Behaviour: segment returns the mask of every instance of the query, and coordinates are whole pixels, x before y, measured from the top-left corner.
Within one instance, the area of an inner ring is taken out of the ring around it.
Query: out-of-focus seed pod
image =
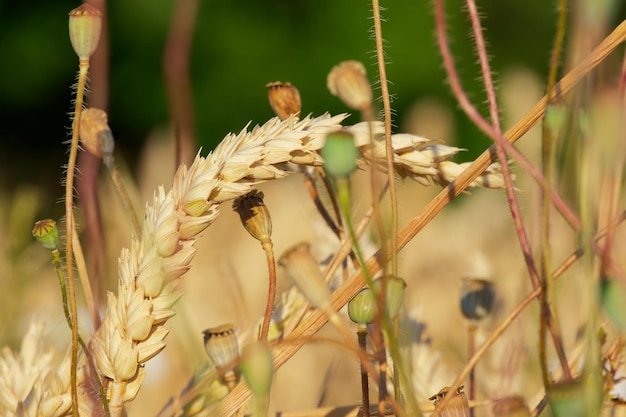
[[[88,60],[98,46],[101,31],[102,19],[102,14],[99,10],[87,3],[85,3],[69,12],[69,33],[72,46],[75,52],[81,60]]]
[[[365,111],[371,107],[372,99],[373,95],[371,86],[367,78],[365,68],[362,63],[355,61],[345,61],[332,68],[327,78],[327,86],[331,94],[338,96],[348,107],[361,111]]]
[[[469,417],[470,413],[468,400],[463,390],[463,386],[460,386],[450,400],[448,401],[446,405],[436,417]],[[436,394],[430,397],[429,400],[433,401],[435,407],[439,404],[450,390],[450,387],[444,387]]]
[[[269,394],[272,382],[274,368],[272,352],[268,345],[262,342],[255,342],[245,346],[242,352],[241,359],[239,367],[240,371],[249,387],[255,396],[263,398]]]
[[[520,396],[512,396],[496,400],[493,405],[492,409],[494,417],[530,417],[530,413],[525,403],[524,399]]]
[[[300,243],[283,254],[278,263],[284,268],[287,275],[298,289],[303,296],[307,299],[312,306],[328,313],[332,311],[331,302],[331,292],[323,278],[318,264],[310,252],[310,246],[306,243]]]
[[[238,378],[235,372],[235,367],[239,358],[239,351],[238,342],[234,326],[231,324],[225,324],[219,326],[203,330],[205,350],[212,362],[219,372],[223,372],[223,379],[230,392],[234,387]]]
[[[269,211],[264,203],[264,196],[262,192],[254,190],[236,199],[233,203],[233,208],[239,215],[244,228],[249,232],[251,236],[263,243],[271,240],[272,226],[271,219]]]
[[[323,148],[321,150],[321,155],[324,160],[324,170],[331,176],[337,178],[344,178],[348,176],[357,169],[357,160],[359,157],[359,151],[354,141],[352,134],[346,131],[336,131],[327,135]]]
[[[59,239],[58,230],[56,226],[56,222],[51,219],[44,219],[36,222],[32,230],[32,234],[41,245],[45,248],[51,251],[58,250]]]
[[[387,282],[385,296],[385,313],[392,321],[397,316],[402,306],[406,286],[406,282],[401,278],[391,275],[386,278]],[[377,294],[382,291],[382,278],[374,279],[374,288]]]
[[[621,282],[615,279],[608,278],[602,280],[601,285],[600,297],[602,306],[606,314],[613,324],[622,332],[626,330],[626,290]]]
[[[472,320],[479,320],[485,318],[492,310],[495,299],[495,287],[491,281],[483,279],[469,278],[463,280],[461,291],[461,296],[460,303],[462,312],[465,317]]]
[[[359,325],[366,325],[373,322],[375,315],[377,303],[374,292],[368,288],[364,288],[348,302],[348,315],[353,322]]]
[[[219,326],[207,329],[203,331],[204,337],[204,344],[206,352],[216,368],[231,367],[235,365],[239,357],[239,353],[238,342],[234,326],[231,324],[224,324]]]
[[[299,115],[301,108],[301,98],[298,89],[289,82],[284,83],[279,81],[270,83],[265,86],[268,88],[268,98],[272,109],[277,116],[282,120],[288,119],[292,114]]]
[[[114,150],[114,141],[112,133],[109,127],[107,114],[103,110],[95,108],[87,108],[81,112],[81,116],[79,132],[80,140],[83,147],[89,152],[99,158],[101,158],[105,155],[111,155]]]
[[[553,384],[547,391],[547,397],[550,408],[554,417],[582,417],[587,415],[585,405],[585,395],[583,387],[578,381],[570,381]]]

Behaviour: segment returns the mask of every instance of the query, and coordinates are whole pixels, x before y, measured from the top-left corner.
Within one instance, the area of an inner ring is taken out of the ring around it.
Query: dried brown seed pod
[[[257,190],[252,191],[236,199],[233,203],[232,207],[239,215],[244,228],[249,232],[251,236],[263,243],[271,240],[272,226],[271,219],[269,211],[264,203],[264,197],[263,193]]]
[[[463,390],[463,386],[460,386],[446,405],[436,417],[469,417],[470,412],[467,398]],[[450,390],[450,387],[444,387],[436,394],[430,397],[429,400],[434,401],[434,405],[437,406]]]
[[[301,98],[298,89],[289,82],[284,82],[286,83],[278,81],[266,84],[268,91],[268,98],[272,109],[277,116],[282,120],[289,118],[292,114],[299,115],[301,108]]]
[[[207,329],[203,331],[204,339],[204,344],[206,352],[216,368],[230,367],[234,366],[239,357],[239,353],[238,342],[235,330],[234,325],[230,324],[224,324],[219,326]]]

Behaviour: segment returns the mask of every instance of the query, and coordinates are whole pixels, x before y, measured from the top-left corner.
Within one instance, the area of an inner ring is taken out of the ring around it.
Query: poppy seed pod
[[[268,88],[268,98],[272,109],[277,116],[282,120],[288,119],[292,114],[299,115],[301,108],[301,98],[298,89],[289,82],[283,83],[279,81],[270,83],[265,86]]]
[[[94,108],[88,108],[82,111],[79,130],[79,135],[82,146],[89,152],[99,158],[113,153],[114,147],[114,141],[113,136],[108,124],[108,118],[107,113],[100,109]]]
[[[234,326],[231,324],[225,324],[219,326],[207,329],[203,331],[204,337],[204,346],[207,353],[216,368],[230,367],[234,366],[239,356],[238,342]]]
[[[401,278],[391,275],[386,278],[387,282],[385,296],[385,313],[392,321],[398,314],[402,306],[406,286],[406,282]],[[374,289],[378,295],[382,290],[382,278],[379,278],[374,281]]]
[[[370,84],[366,76],[366,70],[362,63],[357,61],[345,61],[332,68],[327,78],[327,86],[331,94],[338,96],[347,106],[356,110],[363,111],[367,109],[371,106],[373,94]]]
[[[241,358],[239,369],[250,389],[256,397],[265,397],[269,394],[273,376],[274,368],[272,352],[268,345],[262,342],[254,342],[244,347]]]
[[[80,60],[88,60],[97,48],[101,32],[102,14],[99,10],[87,3],[85,3],[80,6],[72,10],[69,14],[69,33],[72,46],[75,52],[78,56]]]
[[[59,239],[58,230],[56,226],[56,222],[51,219],[44,219],[36,222],[32,230],[32,234],[41,245],[45,248],[49,250],[53,251],[58,249]]]
[[[468,278],[463,280],[461,291],[461,310],[463,315],[470,320],[480,320],[487,316],[491,311],[493,307],[495,299],[495,287],[491,281],[483,279]]]
[[[463,386],[460,386],[452,397],[438,415],[438,417],[469,417],[470,412],[468,400],[463,390]],[[430,397],[429,400],[433,401],[435,406],[439,404],[450,390],[450,387],[444,387],[436,394]]]
[[[332,309],[331,304],[331,292],[323,278],[317,262],[310,252],[310,246],[306,243],[302,243],[290,249],[281,256],[279,263],[285,270],[288,277],[311,305],[325,312],[329,312]]]
[[[321,150],[321,155],[324,160],[324,170],[331,176],[337,178],[344,178],[348,176],[357,169],[357,160],[359,157],[359,151],[354,141],[353,135],[346,131],[336,131],[327,135],[323,148]]]
[[[236,199],[233,203],[233,209],[239,214],[241,222],[250,235],[262,243],[270,240],[272,231],[272,226],[270,214],[263,200],[264,196],[262,192],[254,190]]]
[[[600,298],[601,304],[605,313],[614,325],[622,332],[626,330],[626,290],[621,282],[616,279],[606,278],[601,280],[600,289]]]
[[[377,303],[374,292],[368,288],[364,288],[348,302],[348,315],[353,322],[360,325],[366,325],[373,322],[375,315]]]

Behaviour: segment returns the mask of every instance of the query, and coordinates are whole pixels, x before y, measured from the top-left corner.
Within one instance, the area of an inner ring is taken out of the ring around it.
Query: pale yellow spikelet
[[[165,338],[168,332],[164,326],[174,314],[173,305],[180,296],[176,288],[181,278],[189,269],[195,253],[194,240],[218,217],[220,204],[249,193],[254,186],[266,180],[281,178],[294,171],[285,166],[289,163],[319,165],[324,163],[318,152],[323,145],[327,133],[339,130],[347,130],[362,148],[361,153],[381,166],[384,156],[379,147],[383,131],[382,124],[376,122],[371,125],[377,145],[370,147],[370,125],[363,123],[345,128],[340,124],[348,115],[323,115],[315,118],[310,116],[299,119],[293,115],[284,120],[274,118],[249,130],[247,125],[237,134],[229,134],[206,158],[198,154],[190,166],[180,166],[175,174],[172,189],[168,192],[161,186],[156,191],[151,205],[146,206],[142,235],[133,238],[129,249],[122,250],[118,266],[119,278],[117,295],[109,294],[106,315],[91,344],[97,367],[100,373],[110,380],[108,391],[113,417],[120,414],[123,402],[133,398],[138,390],[144,375],[143,363],[158,354],[165,346]],[[455,153],[459,148],[446,147],[420,137],[403,135],[394,140],[394,160],[399,173],[425,183],[441,180],[445,177],[439,170],[439,160]],[[446,179],[455,177],[454,172],[448,172]]]

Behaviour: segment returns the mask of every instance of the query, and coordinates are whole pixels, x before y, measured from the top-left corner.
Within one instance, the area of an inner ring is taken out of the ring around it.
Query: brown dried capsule
[[[206,352],[216,368],[233,367],[239,356],[238,342],[234,326],[231,324],[224,324],[219,326],[207,329],[203,331],[204,339],[204,344]]]
[[[491,311],[493,307],[495,299],[495,287],[491,281],[483,279],[468,278],[463,280],[461,291],[461,311],[466,318],[473,320],[480,320],[487,316]]]
[[[373,96],[371,86],[366,76],[366,70],[362,63],[355,61],[344,61],[332,69],[327,78],[327,86],[331,93],[337,96],[349,107],[361,111],[367,110],[371,105]]]
[[[463,386],[460,386],[456,392],[437,416],[438,417],[469,417],[470,412],[467,398],[463,390]],[[430,397],[429,400],[434,401],[434,405],[437,406],[443,399],[449,391],[451,387],[444,387],[436,394]]]
[[[271,218],[268,210],[263,200],[264,194],[256,189],[234,200],[232,207],[239,215],[244,228],[249,232],[251,236],[263,243],[270,241],[272,230]]]
[[[282,120],[288,119],[292,114],[299,115],[301,108],[301,98],[298,89],[289,82],[283,83],[279,81],[266,84],[268,91],[268,98],[272,109],[277,116]]]
[[[87,3],[85,3],[80,6],[72,10],[69,14],[69,33],[72,46],[75,52],[81,60],[85,60],[89,59],[96,49],[100,38],[102,19],[102,14],[99,10]]]

